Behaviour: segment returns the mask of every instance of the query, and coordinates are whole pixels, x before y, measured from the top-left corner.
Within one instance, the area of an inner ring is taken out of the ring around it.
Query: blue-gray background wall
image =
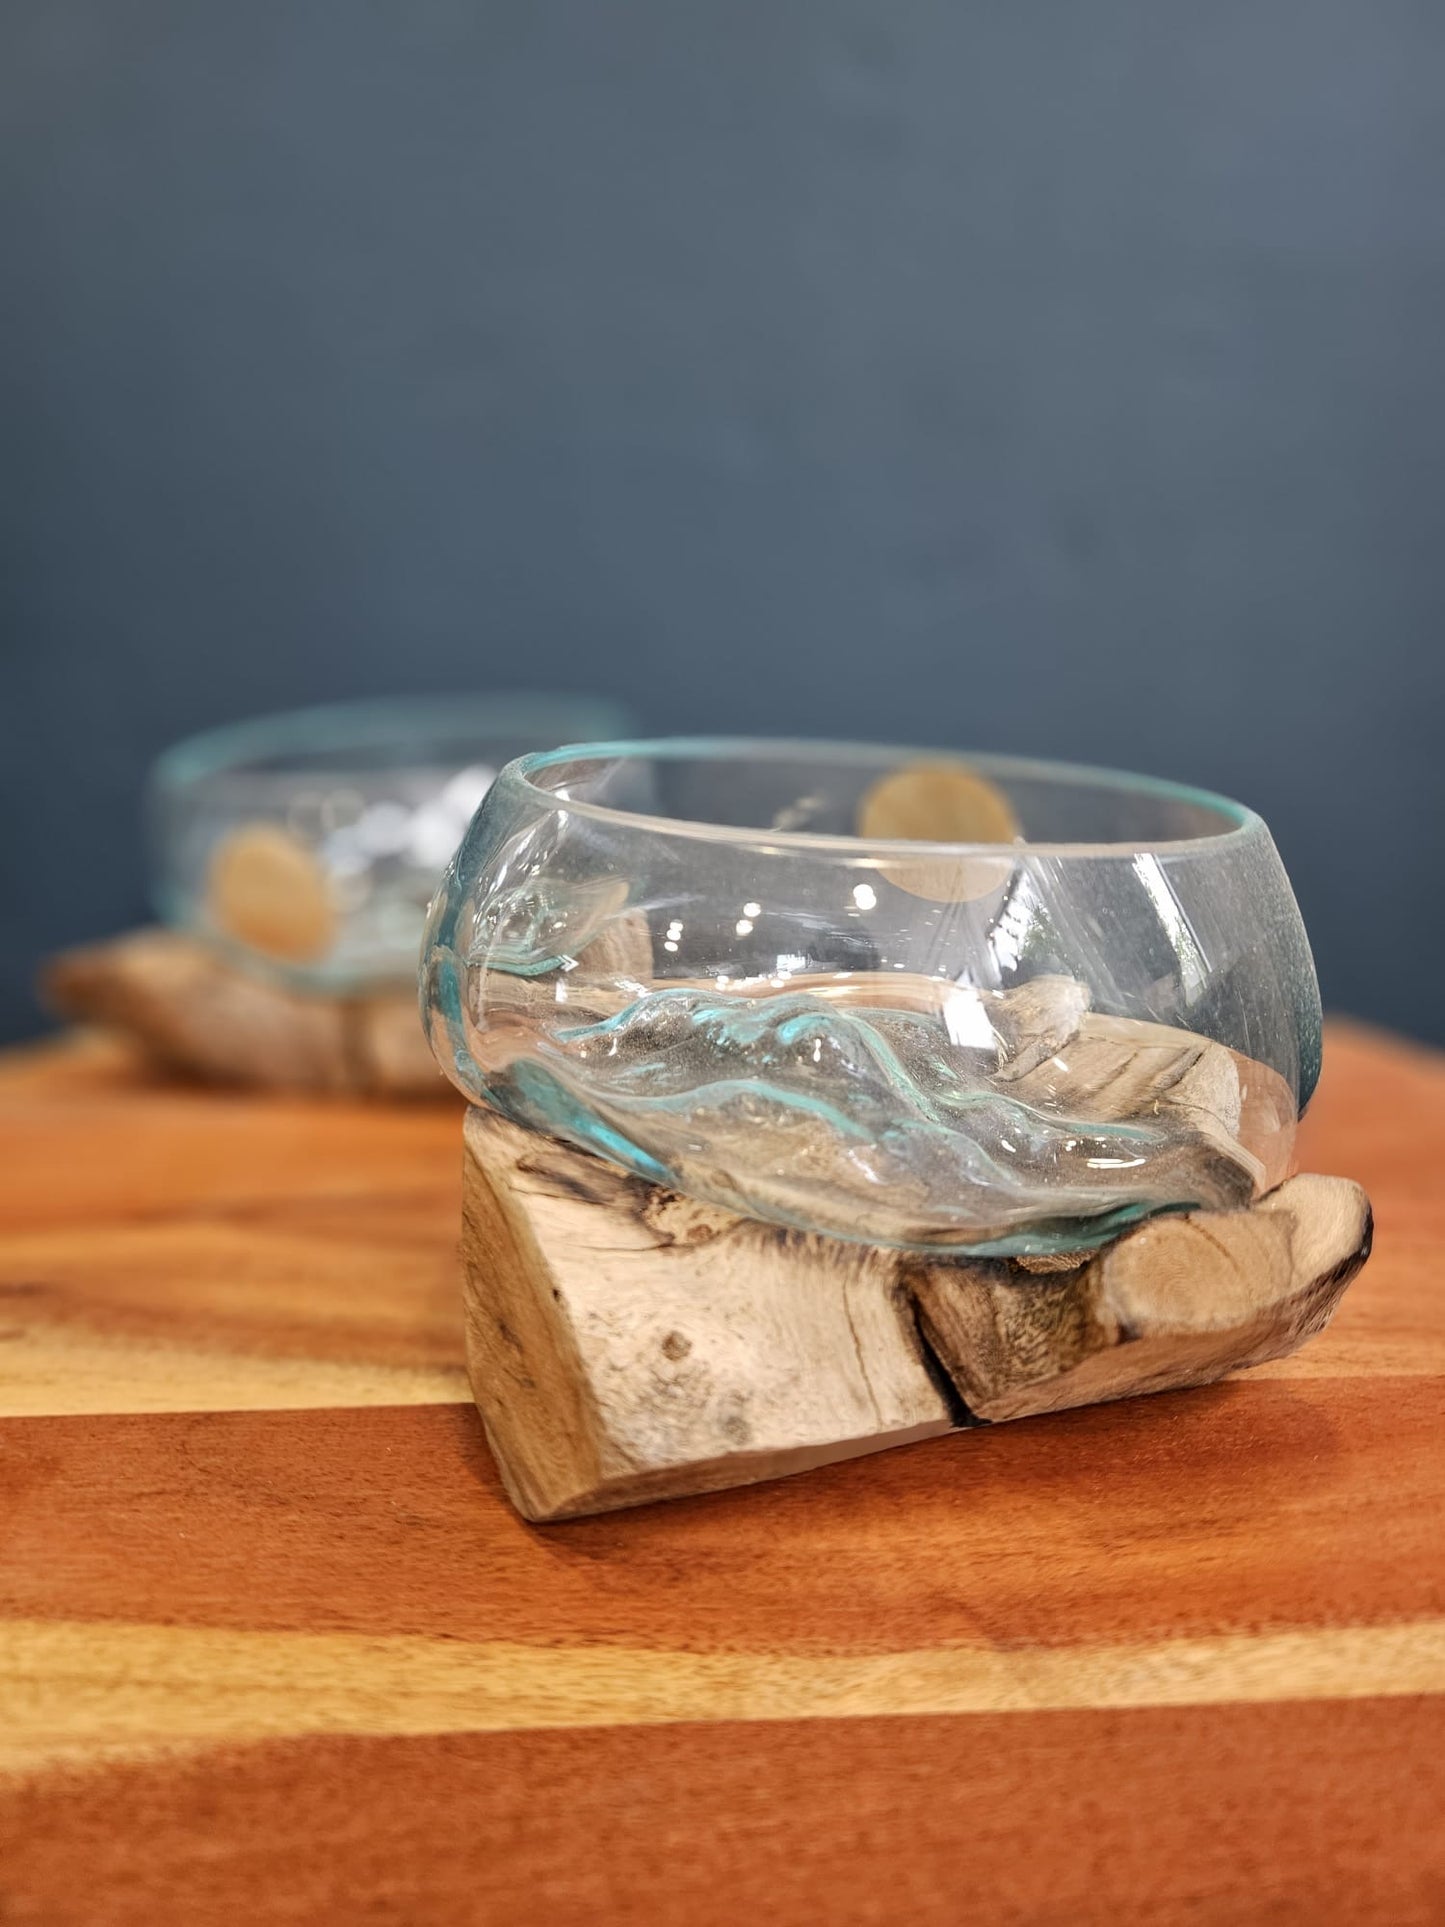
[[[40,1022],[27,983],[44,948],[131,923],[144,906],[135,812],[143,765],[166,740],[217,720],[334,695],[546,683],[625,691],[651,729],[770,730],[1008,748],[1142,767],[1237,792],[1267,814],[1296,881],[1331,1004],[1443,1038],[1445,486],[1445,5],[1429,0],[575,0],[7,0],[0,21],[0,1030],[20,1035]]]

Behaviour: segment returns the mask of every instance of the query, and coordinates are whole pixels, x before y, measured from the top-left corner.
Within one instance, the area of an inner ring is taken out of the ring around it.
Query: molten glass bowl
[[[423,960],[422,1000],[437,1058],[467,1095],[643,1177],[777,1225],[910,1249],[1039,1256],[1090,1247],[1153,1212],[1244,1203],[1289,1172],[1296,1121],[1318,1077],[1321,1014],[1310,951],[1288,880],[1263,821],[1223,798],[1140,777],[1004,759],[786,742],[671,741],[606,744],[524,757],[504,770],[473,822],[432,908]]]
[[[474,811],[503,765],[525,752],[615,731],[629,720],[617,705],[589,698],[539,695],[368,702],[297,711],[222,728],[181,742],[160,756],[152,771],[148,800],[157,907],[165,921],[219,944],[243,963],[307,988],[345,990],[414,976],[427,904]]]

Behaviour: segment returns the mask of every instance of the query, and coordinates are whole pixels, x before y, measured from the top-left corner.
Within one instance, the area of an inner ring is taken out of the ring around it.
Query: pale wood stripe
[[[142,1624],[0,1621],[0,1768],[18,1772],[61,1760],[92,1761],[165,1749],[322,1734],[404,1735],[690,1722],[759,1721],[1302,1701],[1445,1693],[1445,1618],[1403,1624],[1301,1630],[1147,1643],[1016,1650],[963,1646],[866,1656],[702,1652],[613,1646],[547,1648],[511,1642],[462,1643],[421,1637],[241,1631]]]
[[[471,1399],[464,1366],[410,1366],[214,1352],[88,1336],[75,1330],[40,1326],[0,1328],[0,1418],[216,1411],[297,1410],[463,1403]],[[1442,1377],[1439,1344],[1422,1348],[1403,1338],[1395,1345],[1308,1351],[1241,1376],[1242,1381],[1265,1378]]]
[[[1323,1380],[1445,1378],[1445,1325],[1438,1331],[1396,1335],[1383,1332],[1342,1333],[1337,1341],[1331,1332],[1306,1344],[1300,1351],[1287,1358],[1258,1365],[1233,1376],[1232,1382],[1243,1384],[1263,1380]],[[1369,1291],[1368,1273],[1351,1290]]]
[[[454,1403],[471,1397],[462,1366],[417,1367],[211,1352],[95,1338],[72,1330],[40,1326],[0,1332],[0,1417],[331,1408]]]

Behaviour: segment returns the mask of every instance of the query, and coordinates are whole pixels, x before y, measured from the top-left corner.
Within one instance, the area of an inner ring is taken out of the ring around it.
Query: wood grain
[[[875,1716],[1286,1702],[1445,1694],[1445,1618],[1383,1626],[1312,1629],[1118,1645],[1016,1648],[973,1644],[867,1654],[713,1652],[602,1643],[573,1647],[511,1642],[458,1642],[426,1636],[247,1632],[155,1625],[9,1620],[0,1661],[0,1690],[12,1715],[0,1739],[0,1770],[117,1758],[227,1742],[333,1734],[403,1735],[719,1721],[836,1720]]]
[[[508,1509],[460,1380],[458,1113],[172,1089],[111,1047],[67,1044],[0,1063],[0,1485],[0,1921],[10,1922],[595,1920],[609,1922],[1065,1920],[1435,1922],[1444,1916],[1445,1314],[1438,1255],[1445,1237],[1445,1067],[1428,1053],[1336,1026],[1302,1162],[1363,1181],[1377,1207],[1377,1252],[1328,1331],[1301,1355],[1221,1386],[934,1440],[796,1481],[535,1531]]]
[[[0,1615],[376,1633],[426,1631],[456,1639],[602,1640],[750,1650],[880,1652],[956,1642],[1115,1643],[1276,1628],[1397,1623],[1445,1614],[1445,1562],[1438,1529],[1442,1455],[1439,1386],[1424,1380],[1251,1382],[955,1435],[780,1484],[536,1530],[507,1506],[474,1413],[466,1406],[9,1420],[0,1465]]]
[[[240,1919],[417,1927],[462,1922],[717,1927],[755,1920],[773,1927],[952,1927],[979,1916],[1001,1923],[1147,1922],[1156,1927],[1384,1922],[1390,1927],[1437,1927],[1445,1907],[1445,1730],[1439,1698],[756,1724],[712,1724],[386,1739],[334,1737],[226,1748],[81,1774],[60,1771],[0,1786],[8,1922],[58,1927],[150,1927],[173,1919],[198,1927]]]
[[[455,1256],[460,1190],[456,1151],[460,1109],[367,1106],[320,1099],[248,1097],[168,1085],[113,1045],[88,1041],[47,1053],[19,1053],[0,1070],[0,1152],[8,1181],[0,1192],[0,1413],[104,1412],[431,1402],[465,1397]]]

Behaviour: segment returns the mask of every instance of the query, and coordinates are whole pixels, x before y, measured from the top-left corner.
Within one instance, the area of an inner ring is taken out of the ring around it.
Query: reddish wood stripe
[[[431,1223],[454,1240],[460,1185],[460,1109],[452,1103],[399,1105],[248,1095],[164,1083],[102,1047],[85,1047],[60,1056],[37,1054],[0,1064],[0,1131],[7,1181],[0,1199],[0,1228],[8,1232],[232,1214],[253,1220],[290,1204],[310,1213],[329,1200],[333,1210],[387,1216],[395,1198],[431,1199]]]
[[[549,1642],[593,1638],[760,1650],[892,1650],[961,1641],[1124,1641],[1273,1626],[1349,1625],[1435,1617],[1445,1610],[1445,1537],[1439,1530],[1445,1455],[1438,1383],[1412,1380],[1245,1383],[961,1435],[773,1486],[539,1530],[525,1527],[503,1502],[474,1414],[466,1407],[10,1421],[0,1428],[0,1612],[12,1617],[113,1618],[244,1627],[409,1632]]]
[[[453,1226],[444,1239],[431,1234],[432,1206],[425,1206],[426,1224],[389,1225],[387,1209],[329,1200],[260,1214],[235,1208],[206,1220],[15,1235],[0,1240],[0,1317],[23,1321],[28,1329],[144,1349],[153,1344],[164,1348],[421,1368],[461,1364],[459,1291]]]
[[[729,1927],[740,1919],[791,1927],[828,1923],[954,1927],[962,1920],[1178,1924],[1389,1921],[1393,1927],[1434,1927],[1445,1915],[1445,1702],[1360,1702],[1300,1706],[898,1719],[753,1727],[661,1728],[386,1741],[324,1740],[266,1745],[0,1787],[0,1918],[55,1927],[150,1927],[156,1922],[365,1920],[380,1923],[620,1921],[647,1927]]]

